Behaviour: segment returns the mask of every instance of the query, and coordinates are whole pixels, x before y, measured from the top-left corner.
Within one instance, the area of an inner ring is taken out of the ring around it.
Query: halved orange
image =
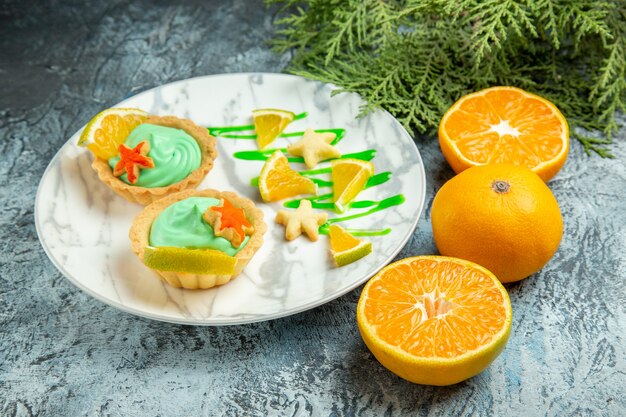
[[[400,377],[415,383],[431,385],[448,385],[460,382],[481,372],[501,353],[509,337],[512,319],[512,311],[508,294],[498,279],[486,269],[474,263],[456,258],[433,256],[420,256],[404,259],[389,265],[376,274],[366,285],[361,295],[357,308],[357,320],[360,332],[366,345],[381,364]]]
[[[543,98],[514,87],[492,87],[462,97],[444,114],[439,126],[439,141],[443,154],[455,172],[458,173],[472,166],[496,163],[509,163],[528,167],[534,171],[546,182],[555,175],[564,165],[569,147],[569,128],[565,118],[554,104]]]
[[[140,124],[144,122],[149,114],[141,109],[131,108],[111,108],[103,111],[92,118],[83,131],[77,145],[87,147],[94,155],[102,159],[107,160],[119,154],[118,148],[120,143],[124,143],[131,131]]]
[[[294,113],[286,110],[274,109],[269,108],[267,109],[257,109],[252,111],[255,129],[257,136],[257,143],[260,149],[264,149],[275,140],[295,117]]]
[[[266,202],[275,201],[302,194],[316,194],[317,188],[316,184],[311,180],[301,175],[290,167],[287,159],[281,151],[277,150],[268,158],[263,167],[260,174],[258,184],[262,199]]]

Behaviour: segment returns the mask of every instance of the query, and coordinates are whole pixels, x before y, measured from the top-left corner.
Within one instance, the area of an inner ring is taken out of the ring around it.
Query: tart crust
[[[174,287],[190,289],[206,289],[216,286],[225,284],[241,273],[253,256],[263,243],[263,236],[268,227],[263,220],[263,212],[255,206],[253,202],[232,192],[208,189],[204,190],[186,190],[169,195],[147,206],[134,219],[129,234],[132,250],[143,263],[144,248],[149,245],[149,236],[152,223],[164,209],[177,202],[190,197],[210,197],[218,199],[226,198],[234,205],[243,209],[248,219],[254,227],[254,231],[243,249],[235,255],[236,261],[235,270],[232,275],[195,274],[154,270],[163,281]]]
[[[151,188],[134,186],[127,184],[114,175],[106,160],[97,158],[92,162],[92,167],[97,173],[101,181],[119,195],[129,201],[145,205],[149,204],[167,195],[180,191],[196,187],[204,178],[211,169],[218,154],[215,138],[205,129],[197,125],[190,120],[178,118],[174,116],[156,116],[150,115],[144,123],[152,124],[180,129],[192,136],[199,146],[201,153],[201,162],[199,167],[193,171],[184,179],[168,186]]]

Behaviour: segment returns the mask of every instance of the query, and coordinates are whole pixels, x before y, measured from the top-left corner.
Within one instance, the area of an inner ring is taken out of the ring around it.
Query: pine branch
[[[273,43],[275,50],[282,52],[293,50],[294,56],[288,69],[292,73],[335,84],[341,88],[335,92],[357,92],[367,101],[359,113],[363,115],[377,108],[387,109],[407,128],[423,132],[435,129],[446,109],[462,95],[491,85],[514,85],[546,97],[555,103],[566,116],[572,129],[581,128],[590,132],[601,131],[605,137],[600,138],[573,133],[587,151],[607,157],[612,136],[618,128],[615,118],[618,112],[626,113],[626,0],[382,0],[268,0],[269,4],[280,5],[277,35]]]
[[[614,156],[606,145],[609,145],[613,142],[609,139],[603,138],[596,138],[589,136],[580,134],[576,132],[570,133],[582,144],[587,155],[591,155],[591,150],[604,158],[614,158]]]

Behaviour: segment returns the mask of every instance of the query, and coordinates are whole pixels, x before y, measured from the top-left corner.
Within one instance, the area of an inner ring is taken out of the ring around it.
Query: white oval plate
[[[283,317],[316,307],[338,297],[359,286],[394,258],[411,236],[421,214],[425,197],[425,174],[419,153],[411,137],[389,113],[378,111],[360,119],[355,118],[363,101],[357,94],[341,94],[331,97],[333,86],[290,75],[254,73],[207,76],[175,82],[146,91],[119,103],[117,107],[136,107],[158,115],[170,114],[191,119],[201,126],[221,126],[251,124],[251,110],[258,108],[281,108],[297,112],[308,112],[308,116],[289,125],[286,131],[300,131],[306,128],[346,128],[346,136],[337,146],[343,154],[376,148],[377,154],[373,161],[376,172],[390,171],[394,174],[387,183],[366,190],[359,195],[358,200],[378,200],[402,193],[406,199],[404,203],[365,217],[339,223],[348,228],[392,228],[391,234],[366,238],[373,242],[373,253],[354,263],[340,268],[333,267],[326,235],[313,243],[303,236],[291,242],[284,241],[284,227],[273,222],[281,203],[264,204],[257,189],[250,186],[250,179],[258,175],[264,162],[239,160],[232,157],[235,151],[256,149],[255,141],[218,138],[219,156],[213,169],[198,188],[211,188],[234,191],[254,200],[263,211],[269,228],[263,245],[241,275],[222,287],[197,291],[176,289],[161,282],[153,272],[142,264],[129,249],[128,230],[134,217],[143,208],[118,197],[101,182],[90,166],[91,156],[87,150],[75,146],[82,129],[71,137],[53,158],[41,179],[35,203],[35,219],[38,236],[50,260],[72,283],[95,298],[126,312],[153,319],[184,324],[205,325],[241,324]],[[298,138],[278,138],[275,146],[282,147]]]

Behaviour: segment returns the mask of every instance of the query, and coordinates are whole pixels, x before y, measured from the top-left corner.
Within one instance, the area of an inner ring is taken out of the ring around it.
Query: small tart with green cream
[[[172,193],[196,187],[212,168],[217,155],[216,140],[208,131],[189,120],[170,116],[157,116],[149,115],[129,132],[123,143],[117,144],[117,152],[109,152],[108,159],[100,157],[95,152],[96,157],[92,164],[100,179],[116,193],[129,201],[146,205]]]
[[[147,206],[135,218],[129,232],[132,250],[144,264],[154,270],[163,281],[175,287],[190,289],[205,289],[224,284],[240,274],[262,244],[267,227],[263,219],[263,212],[255,206],[253,202],[232,192],[224,192],[208,189],[206,190],[186,190],[169,195]]]

